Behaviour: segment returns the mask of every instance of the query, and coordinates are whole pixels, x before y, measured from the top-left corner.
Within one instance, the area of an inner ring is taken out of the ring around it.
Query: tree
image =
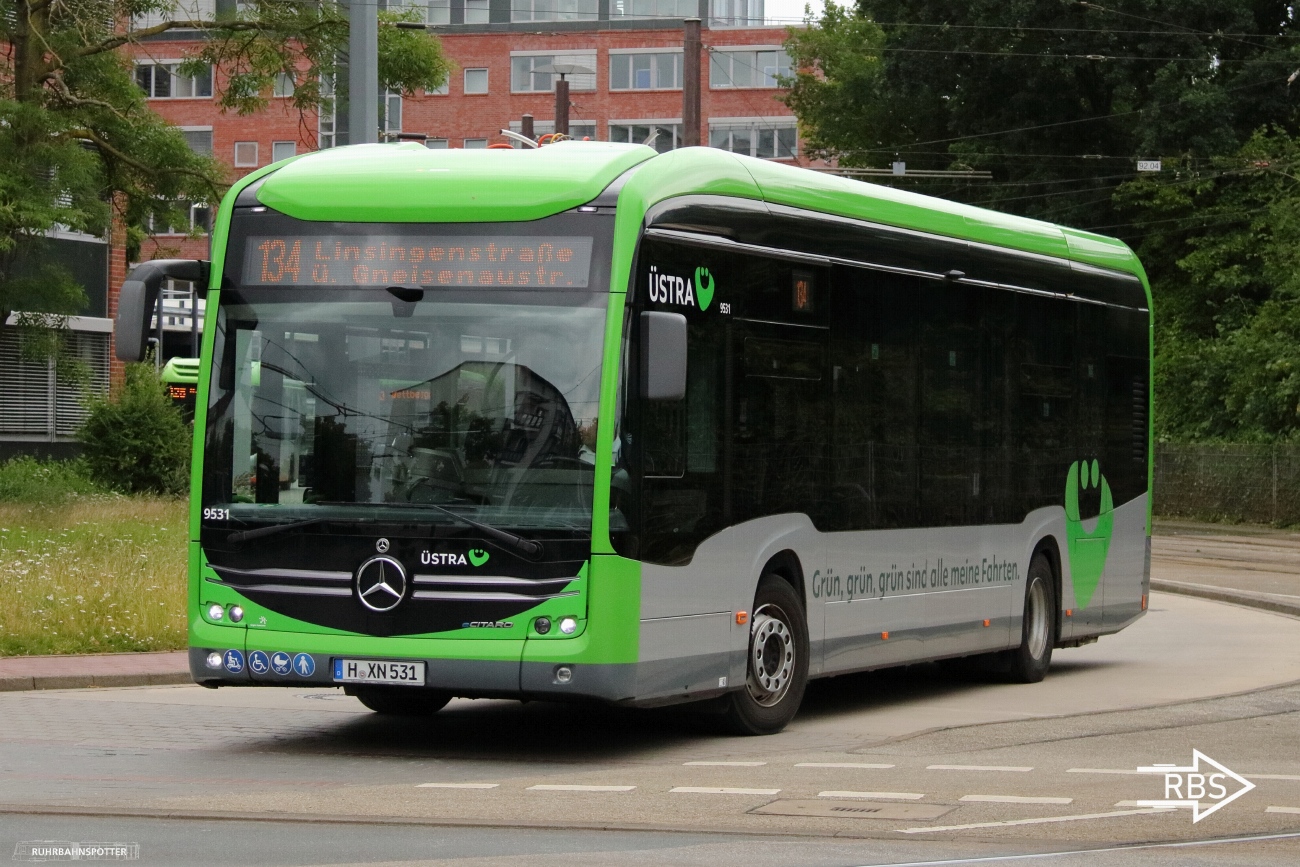
[[[911,167],[938,169],[972,168],[992,171],[992,184],[932,182],[926,191],[1081,227],[1109,227],[1119,223],[1110,198],[1119,184],[1132,177],[1136,158],[1181,157],[1201,162],[1234,152],[1263,123],[1297,127],[1296,100],[1286,81],[1300,61],[1291,47],[1295,34],[1290,4],[1276,0],[1119,0],[1105,5],[1071,0],[978,0],[957,4],[932,0],[860,0],[853,12],[830,9],[806,31],[792,31],[786,46],[796,62],[812,73],[796,75],[787,101],[799,117],[807,141],[848,165],[884,166],[898,155]],[[858,93],[857,102],[834,98],[837,91]],[[872,21],[881,35],[870,38]]]
[[[216,202],[228,184],[225,170],[217,160],[191,151],[181,133],[150,110],[135,80],[129,50],[146,39],[180,28],[201,28],[209,35],[200,53],[185,62],[181,74],[200,72],[215,64],[214,95],[223,109],[248,114],[265,108],[273,83],[280,73],[295,80],[294,105],[305,114],[317,111],[327,97],[320,82],[333,79],[348,36],[347,11],[329,0],[250,0],[239,4],[218,0],[217,20],[192,20],[177,9],[188,4],[173,0],[0,0],[0,45],[7,47],[0,62],[0,328],[14,310],[44,352],[57,343],[58,329],[86,303],[81,289],[54,263],[39,264],[41,241],[55,225],[102,235],[115,213],[140,237],[148,218],[175,224],[181,222],[177,201]],[[393,27],[400,20],[416,20],[416,10],[381,14],[379,74],[381,86],[406,93],[436,88],[446,80],[447,64],[435,39],[422,31]],[[170,18],[152,26],[134,26],[146,15]]]

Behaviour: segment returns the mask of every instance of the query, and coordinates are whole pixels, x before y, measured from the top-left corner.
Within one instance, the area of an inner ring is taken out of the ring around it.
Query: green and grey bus
[[[173,406],[177,408],[186,422],[192,422],[197,399],[198,379],[200,368],[200,360],[196,358],[173,357],[165,363],[159,375],[160,381],[166,386],[167,394]]]
[[[168,277],[208,286],[195,433],[188,597],[191,673],[204,686],[340,686],[379,713],[430,714],[454,696],[597,700],[642,706],[711,699],[741,733],[777,732],[796,714],[809,678],[931,660],[977,656],[1023,683],[1043,678],[1055,648],[1081,645],[1129,625],[1146,611],[1150,536],[1150,291],[1135,255],[1114,239],[715,150],[566,142],[531,150],[433,151],[414,144],[359,146],[303,155],[249,174],[226,195],[212,241],[212,263],[174,260],[141,264],[123,286],[116,340],[120,357],[138,357],[157,288]]]

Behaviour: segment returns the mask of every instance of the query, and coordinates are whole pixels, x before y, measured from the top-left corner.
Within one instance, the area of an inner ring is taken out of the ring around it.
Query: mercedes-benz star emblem
[[[405,595],[407,579],[404,567],[395,559],[384,556],[377,556],[368,560],[359,567],[356,574],[357,594],[362,604],[373,611],[381,613],[391,611],[401,603]]]
[[[379,538],[376,543],[376,550],[381,554],[388,553],[390,546],[389,540],[385,538]]]

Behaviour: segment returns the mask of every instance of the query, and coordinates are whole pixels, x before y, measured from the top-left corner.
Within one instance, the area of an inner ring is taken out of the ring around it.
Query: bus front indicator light
[[[538,617],[534,624],[535,631],[540,635],[545,635],[549,633],[551,629],[551,622],[549,618],[545,617]]]
[[[566,635],[571,635],[577,630],[577,620],[573,617],[565,617],[560,620],[559,625],[560,631]]]
[[[222,620],[224,616],[224,609],[222,605],[214,603],[209,606],[208,613],[209,618],[215,622],[218,622]]]

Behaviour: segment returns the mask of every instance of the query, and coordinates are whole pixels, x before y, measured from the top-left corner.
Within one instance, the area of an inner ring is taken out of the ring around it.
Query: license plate
[[[343,683],[393,684],[400,685],[425,686],[425,662],[367,660],[334,659],[333,681]]]

